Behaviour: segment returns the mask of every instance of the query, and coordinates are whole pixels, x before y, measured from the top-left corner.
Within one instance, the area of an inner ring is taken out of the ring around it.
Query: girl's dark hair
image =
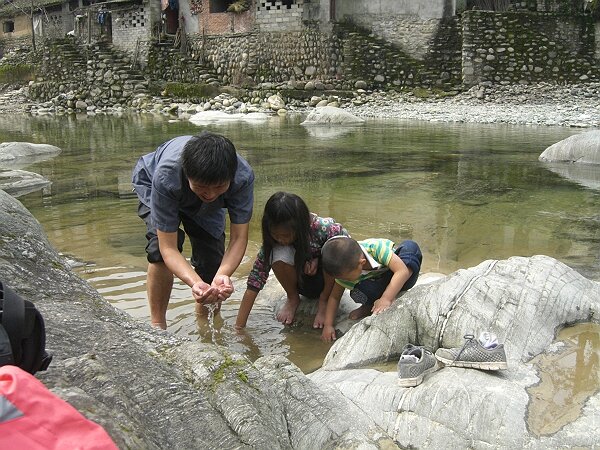
[[[311,258],[309,241],[310,231],[310,213],[306,204],[300,197],[292,193],[280,192],[276,192],[266,202],[262,219],[262,231],[263,247],[265,258],[270,260],[273,247],[278,244],[272,239],[271,230],[275,227],[283,226],[293,231],[295,238],[293,245],[295,249],[295,259],[294,264],[298,278],[299,284],[304,270],[304,265]]]
[[[181,157],[181,164],[185,175],[188,179],[205,183],[210,185],[230,181],[234,179],[237,168],[237,155],[236,150],[232,142],[223,136],[205,131],[191,138],[185,145]]]

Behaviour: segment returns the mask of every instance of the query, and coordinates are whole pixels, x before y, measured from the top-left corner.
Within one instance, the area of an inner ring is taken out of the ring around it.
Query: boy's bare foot
[[[372,314],[371,309],[372,308],[367,305],[363,305],[349,313],[349,319],[354,320],[358,320],[368,316]]]
[[[296,298],[288,298],[284,305],[280,309],[276,316],[278,321],[286,325],[291,325],[294,320],[295,314],[300,302],[299,296]]]

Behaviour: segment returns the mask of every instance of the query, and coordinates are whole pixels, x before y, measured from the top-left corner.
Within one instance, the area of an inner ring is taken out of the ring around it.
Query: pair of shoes
[[[422,382],[425,375],[435,371],[438,367],[437,361],[432,353],[423,347],[407,344],[404,348],[398,363],[398,384],[403,387],[413,387],[418,385]]]
[[[464,336],[466,340],[464,344],[461,348],[452,348],[448,349],[440,348],[435,352],[435,357],[446,366],[453,367],[475,368],[485,370],[502,370],[508,368],[504,345],[498,343],[495,335],[485,331],[478,339],[469,334]]]

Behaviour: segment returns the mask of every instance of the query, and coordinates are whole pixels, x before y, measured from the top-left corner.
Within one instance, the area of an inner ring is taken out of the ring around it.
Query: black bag
[[[38,371],[47,369],[53,357],[45,351],[45,342],[46,338],[44,321],[40,313],[32,302],[23,299],[0,281],[0,366],[9,365],[15,365],[32,374]]]

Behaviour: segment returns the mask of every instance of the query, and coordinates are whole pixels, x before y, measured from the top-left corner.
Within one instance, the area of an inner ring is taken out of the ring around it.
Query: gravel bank
[[[534,85],[489,86],[480,85],[454,96],[418,96],[413,93],[379,92],[367,92],[359,90],[354,93],[355,99],[351,102],[342,103],[342,107],[360,117],[395,118],[445,122],[494,123],[591,128],[600,127],[600,83],[563,86],[542,83]],[[0,91],[0,113],[16,113],[27,112],[33,104],[27,97],[27,88]]]
[[[499,87],[477,86],[456,96],[440,98],[417,98],[414,94],[396,93],[374,93],[367,96],[368,101],[360,105],[353,105],[346,108],[351,112],[362,117],[396,118],[448,122],[493,123],[578,127],[587,128],[600,126],[600,83],[581,85],[559,86],[548,84],[503,86]]]

